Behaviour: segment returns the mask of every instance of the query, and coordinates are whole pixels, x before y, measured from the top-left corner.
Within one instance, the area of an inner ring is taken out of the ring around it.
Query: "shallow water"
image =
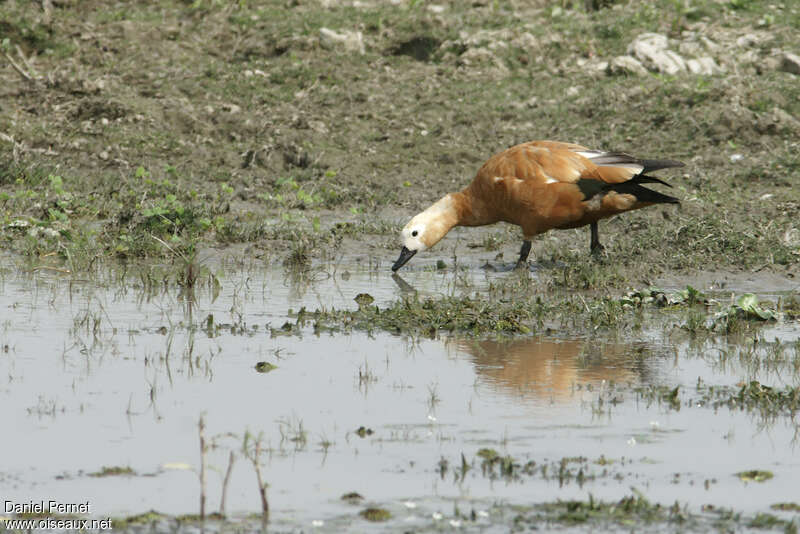
[[[229,450],[240,451],[245,431],[262,435],[267,452],[261,461],[274,523],[290,528],[335,528],[370,503],[393,512],[392,526],[424,526],[453,517],[454,510],[488,512],[495,503],[533,503],[575,498],[619,499],[637,488],[653,502],[730,507],[747,514],[769,511],[769,504],[795,500],[800,463],[796,421],[785,415],[770,421],[745,412],[686,405],[678,411],[636,394],[635,388],[654,386],[693,388],[698,381],[727,386],[754,379],[768,385],[798,385],[800,378],[786,366],[753,366],[752,359],[720,358],[719,353],[738,348],[721,341],[693,343],[664,329],[645,330],[635,335],[574,338],[566,332],[501,341],[450,338],[417,340],[380,333],[316,334],[309,328],[296,335],[274,335],[289,318],[289,309],[356,308],[355,295],[366,291],[383,307],[409,290],[387,272],[357,263],[338,262],[299,276],[280,268],[219,268],[223,288],[200,287],[191,307],[176,289],[145,288],[135,274],[112,271],[106,280],[88,281],[51,271],[23,272],[7,263],[0,285],[0,418],[4,426],[0,478],[3,499],[18,503],[33,501],[91,502],[92,517],[123,516],[154,509],[169,514],[196,514],[200,507],[198,419],[204,415],[207,438],[218,446],[208,453],[208,511],[217,510]],[[467,275],[412,269],[404,274],[405,282],[423,294],[452,294],[467,284],[472,292],[507,274],[472,269]],[[237,516],[261,510],[253,466],[239,454],[228,489],[227,511]],[[487,447],[522,462],[552,465],[549,476],[523,474],[515,480],[485,476],[475,453]],[[568,457],[584,457],[585,482],[557,477],[558,463]],[[792,343],[799,338],[796,322],[766,329],[762,337]],[[766,483],[743,483],[733,473],[750,469],[770,469],[776,476]],[[130,466],[136,476],[92,477],[105,466]],[[354,490],[367,499],[357,507],[343,502],[339,496]],[[267,374],[254,370],[261,360],[278,366]],[[459,478],[462,453],[473,468]],[[209,315],[221,329],[206,329]],[[362,426],[373,432],[361,438],[356,431]]]

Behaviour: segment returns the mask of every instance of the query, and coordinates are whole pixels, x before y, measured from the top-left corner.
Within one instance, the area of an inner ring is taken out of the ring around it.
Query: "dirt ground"
[[[276,273],[294,290],[323,273],[347,301],[315,309],[280,299],[280,320],[260,340],[296,336],[300,354],[302,332],[382,331],[386,338],[455,335],[523,339],[533,333],[591,340],[600,330],[623,337],[646,326],[671,332],[702,354],[702,341],[730,335],[730,346],[748,350],[746,362],[778,361],[792,342],[791,367],[796,374],[800,228],[800,2],[746,0],[560,1],[290,0],[265,1],[177,0],[118,2],[96,0],[0,0],[0,246],[13,260],[0,273],[40,271],[72,288],[72,280],[89,281],[102,288],[134,286],[143,295],[174,292],[174,303],[192,302],[183,289],[197,286],[216,302],[227,272]],[[591,258],[588,228],[549,232],[534,241],[531,271],[481,277],[483,271],[510,271],[520,249],[520,230],[506,225],[453,231],[432,250],[418,254],[400,274],[441,287],[440,272],[452,279],[452,292],[396,300],[397,291],[414,294],[411,284],[387,274],[400,249],[398,233],[407,220],[448,192],[464,188],[487,157],[516,143],[547,138],[647,157],[681,159],[687,166],[658,173],[682,204],[631,212],[599,224],[605,255]],[[545,519],[559,525],[604,509],[620,531],[630,529],[630,516],[672,530],[665,510],[637,495],[603,503],[556,503]],[[634,59],[636,44],[647,32],[661,35],[676,70]],[[700,380],[650,391],[653,402],[694,407]],[[750,385],[755,399],[784,414],[783,393],[754,381],[724,390],[740,400]],[[510,507],[498,525],[538,528],[541,509],[520,516]],[[169,322],[176,328],[212,332],[213,321],[188,315]],[[266,320],[257,299],[253,319],[216,327],[233,335]],[[785,326],[786,344],[758,339],[759,327]],[[298,358],[296,381],[317,363]],[[356,311],[351,294],[359,281],[381,300],[359,290]],[[166,327],[151,332],[161,347]],[[791,413],[796,413],[797,388],[791,390]],[[796,524],[769,523],[788,532]],[[94,316],[95,330],[108,314]],[[30,333],[24,320],[17,335]],[[49,362],[41,375],[54,376]],[[284,405],[280,397],[263,406]]]
[[[517,142],[547,138],[687,162],[683,170],[662,173],[682,202],[681,207],[653,208],[600,224],[609,259],[595,266],[602,276],[582,281],[587,286],[619,285],[642,272],[667,276],[699,270],[759,270],[794,277],[800,258],[800,194],[797,190],[800,84],[783,56],[797,52],[799,8],[790,2],[768,7],[747,0],[638,3],[460,2],[360,2],[334,1],[120,3],[61,0],[43,3],[7,0],[0,2],[0,200],[4,211],[0,236],[8,249],[85,270],[99,259],[170,256],[174,251],[245,244],[248,254],[279,261],[291,257],[310,260],[363,251],[387,265],[397,256],[397,231],[408,218],[449,191],[463,188],[486,157]],[[685,58],[711,57],[717,74],[616,73],[607,66],[644,31],[667,35],[670,49]],[[587,260],[587,229],[548,233],[534,244],[535,257],[574,267]],[[509,262],[520,246],[515,228],[494,227],[460,234],[489,259],[501,251]],[[425,265],[450,254],[455,241],[446,240],[416,264]]]

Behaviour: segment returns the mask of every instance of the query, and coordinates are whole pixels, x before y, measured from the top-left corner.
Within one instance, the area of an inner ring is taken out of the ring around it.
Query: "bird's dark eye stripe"
[[[415,237],[418,235],[418,231],[414,230],[412,233],[412,236]]]

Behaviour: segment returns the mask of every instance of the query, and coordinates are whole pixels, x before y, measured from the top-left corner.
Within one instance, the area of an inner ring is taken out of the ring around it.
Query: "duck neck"
[[[424,242],[427,248],[431,247],[444,237],[452,228],[460,224],[462,219],[463,209],[462,193],[449,193],[433,204],[428,208],[419,214],[415,219],[425,223],[426,227]]]
[[[472,193],[472,188],[469,187],[462,191],[457,193],[450,193],[458,207],[458,224],[464,226],[479,226],[492,223],[497,222],[496,218],[489,215],[483,202],[479,201]]]

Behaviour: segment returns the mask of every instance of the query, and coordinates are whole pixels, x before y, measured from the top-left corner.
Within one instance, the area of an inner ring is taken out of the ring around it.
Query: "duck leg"
[[[527,259],[530,253],[531,247],[532,244],[530,240],[524,240],[522,246],[520,250],[520,255],[517,263],[515,268],[521,268],[527,266]]]
[[[599,240],[598,229],[598,222],[594,222],[590,224],[591,235],[590,248],[591,254],[595,255],[600,253],[605,249],[602,245]]]

